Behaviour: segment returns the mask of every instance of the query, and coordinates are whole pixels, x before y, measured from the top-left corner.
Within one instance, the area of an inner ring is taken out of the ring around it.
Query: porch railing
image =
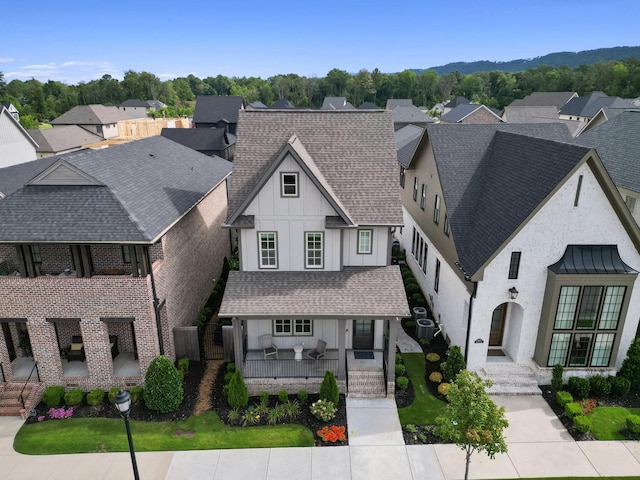
[[[320,378],[324,376],[326,371],[329,370],[336,374],[338,369],[338,359],[322,359],[318,360],[308,359],[297,361],[293,359],[269,359],[265,360],[245,360],[243,375],[246,378]]]
[[[19,396],[19,399],[21,402],[23,410],[25,407],[24,397],[23,394],[26,387],[29,381],[33,375],[35,370],[38,379],[38,383],[40,381],[39,372],[37,366],[37,362],[36,362],[31,370],[31,371],[28,377],[23,386]]]

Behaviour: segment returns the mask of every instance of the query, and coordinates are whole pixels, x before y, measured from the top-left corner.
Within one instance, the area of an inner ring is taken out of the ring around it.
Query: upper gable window
[[[260,268],[269,268],[273,269],[277,268],[277,238],[275,232],[259,232],[259,256]]]
[[[310,232],[306,234],[306,268],[323,269],[323,232]]]
[[[630,195],[626,195],[625,198],[625,203],[629,209],[630,213],[634,213],[635,208],[636,204],[636,197]]]
[[[299,197],[299,178],[298,173],[281,173],[281,197]]]

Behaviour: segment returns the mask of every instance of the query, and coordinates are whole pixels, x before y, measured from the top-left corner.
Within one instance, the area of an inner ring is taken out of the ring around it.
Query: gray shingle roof
[[[91,105],[79,105],[74,107],[70,110],[51,121],[51,125],[104,125],[116,123],[123,120],[129,120],[135,118],[139,118],[139,114],[133,112],[121,110],[114,106],[107,106],[96,104]]]
[[[618,115],[602,124],[595,127],[576,138],[576,143],[586,146],[595,147],[603,163],[616,186],[623,187],[636,192],[640,192],[640,133],[640,111],[628,111]]]
[[[388,99],[386,105],[386,109],[388,110],[392,110],[397,107],[402,106],[410,106],[408,107],[414,106],[413,103],[412,99]]]
[[[197,97],[193,118],[194,123],[216,123],[222,120],[225,120],[230,123],[237,123],[238,115],[239,111],[244,107],[244,99],[240,96],[226,96],[202,95]]]
[[[564,115],[588,117],[592,117],[601,109],[605,107],[624,108],[635,108],[633,100],[608,96],[602,92],[594,92],[585,97],[572,98],[565,106],[561,108],[559,113]]]
[[[343,110],[345,109],[350,110],[355,108],[351,103],[347,102],[346,97],[325,97],[322,104],[321,109],[324,110]]]
[[[208,129],[204,128],[192,128],[188,129],[182,128],[163,128],[161,134],[164,137],[179,143],[183,145],[198,151],[221,151],[227,148],[232,142],[227,143],[226,130],[221,128],[212,128]],[[228,136],[236,138],[229,133]]]
[[[36,241],[41,242],[154,242],[172,225],[192,208],[213,188],[227,177],[231,171],[231,163],[216,157],[208,157],[160,136],[156,136],[105,149],[80,151],[42,160],[42,173],[49,164],[54,169],[56,160],[62,160],[105,186],[52,185],[26,185],[0,201],[0,242]],[[0,170],[0,178],[8,171],[16,166]]]
[[[306,152],[350,218],[360,225],[398,225],[403,222],[399,196],[399,188],[396,181],[397,173],[396,153],[391,112],[366,110],[329,111],[296,109],[292,110],[264,110],[242,111],[239,116],[237,140],[235,153],[233,179],[229,196],[229,219],[242,214],[240,207],[263,179],[276,159],[287,146],[293,135]]]
[[[137,99],[127,99],[127,100],[118,105],[118,107],[141,107],[150,108],[150,102],[145,100],[145,101]]]
[[[58,157],[47,157],[45,158],[23,163],[0,169],[0,193],[7,196],[13,193],[22,187],[30,180],[34,177],[57,161]]]
[[[256,272],[234,271],[230,272],[225,289],[225,293],[219,312],[220,317],[229,317],[236,316],[266,318],[276,315],[287,317],[310,318],[326,317],[333,318],[355,317],[382,318],[406,317],[410,314],[398,265],[386,267],[345,267],[342,271],[288,272]],[[386,295],[379,295],[382,290]]]
[[[555,106],[557,110],[561,109],[565,104],[573,98],[577,94],[574,92],[534,92],[521,99],[516,99],[508,106],[529,106],[533,107],[538,106]]]
[[[271,108],[276,109],[291,108],[295,108],[295,106],[290,102],[286,99],[277,99],[271,106]]]
[[[404,106],[400,105],[395,107],[391,111],[393,115],[393,123],[407,123],[422,124],[434,122],[433,118],[423,113],[421,110],[414,106]]]
[[[500,117],[496,112],[481,104],[464,103],[457,106],[450,111],[446,114],[441,117],[442,122],[456,123],[461,122],[468,116],[480,109],[485,109],[497,117],[498,120]]]
[[[364,102],[359,106],[356,108],[361,109],[378,109],[381,107],[378,107],[375,103],[371,102]]]
[[[486,124],[428,124],[427,130],[433,150],[444,197],[444,201],[459,259],[465,271],[471,275],[477,271],[565,176],[584,156],[589,149],[563,142],[572,142],[572,138],[564,125],[551,123],[530,125]]]
[[[395,132],[397,153],[398,162],[405,168],[409,166],[414,151],[425,128],[409,124],[399,129]]]
[[[29,129],[28,132],[40,146],[35,151],[45,153],[56,153],[79,148],[85,145],[102,141],[104,139],[96,134],[76,125],[60,125],[56,127],[44,130],[40,129]]]

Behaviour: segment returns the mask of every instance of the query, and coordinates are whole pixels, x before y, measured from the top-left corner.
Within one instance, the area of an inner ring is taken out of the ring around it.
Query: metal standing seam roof
[[[548,268],[556,274],[637,274],[638,272],[626,264],[621,258],[618,251],[617,245],[568,245],[562,258],[557,262]]]
[[[312,318],[325,317],[334,318],[343,317],[354,318],[358,317],[379,318],[408,317],[410,313],[404,289],[399,267],[395,265],[384,267],[346,267],[341,271],[298,271],[294,272],[236,271],[230,272],[225,289],[225,293],[219,312],[220,317],[242,317],[267,318],[275,316]]]
[[[160,136],[156,136],[108,148],[97,150],[86,150],[44,159],[41,169],[32,178],[48,169],[56,167],[55,161],[62,160],[97,181],[99,185],[26,185],[0,201],[0,242],[153,242],[230,174],[232,164],[218,157],[209,157]],[[0,171],[1,176],[12,167]]]
[[[239,117],[233,176],[229,197],[229,219],[242,214],[241,207],[254,189],[261,181],[293,136],[304,149],[347,214],[357,225],[400,225],[402,221],[400,190],[397,184],[397,158],[391,112],[380,110],[304,110],[300,109],[276,110],[242,110]]]

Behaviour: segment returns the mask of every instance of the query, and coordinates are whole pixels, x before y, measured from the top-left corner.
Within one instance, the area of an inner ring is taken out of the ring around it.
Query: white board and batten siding
[[[18,164],[34,160],[37,158],[36,151],[36,146],[29,136],[15,119],[5,110],[0,108],[0,139],[0,168]]]

